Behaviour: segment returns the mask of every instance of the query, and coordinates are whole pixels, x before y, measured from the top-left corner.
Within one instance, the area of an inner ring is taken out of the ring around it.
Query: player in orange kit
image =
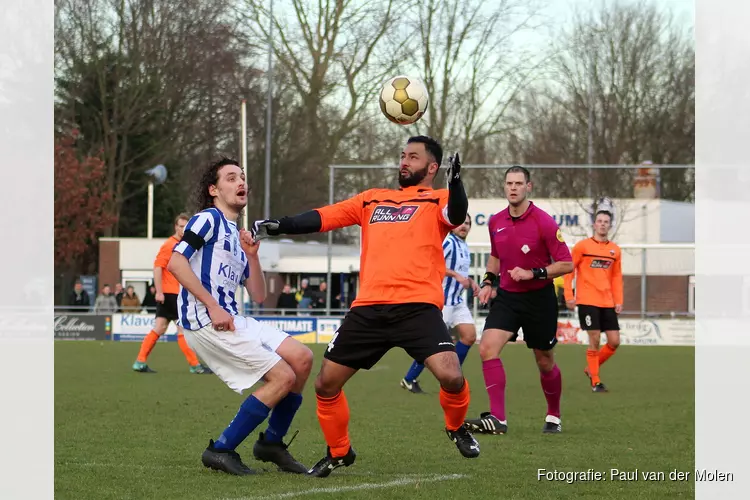
[[[315,385],[317,400],[317,416],[327,444],[326,455],[307,472],[310,476],[327,477],[336,467],[352,465],[356,456],[349,439],[349,406],[342,387],[360,369],[370,370],[393,346],[403,348],[416,362],[425,364],[440,382],[440,403],[443,409],[446,434],[465,458],[479,457],[479,445],[463,424],[470,402],[469,384],[462,374],[455,348],[442,317],[444,298],[442,284],[446,271],[442,244],[449,232],[464,223],[468,208],[468,201],[460,176],[460,162],[457,154],[449,160],[448,190],[432,187],[442,161],[442,148],[438,142],[426,136],[410,137],[401,155],[398,178],[400,189],[370,189],[344,201],[280,220],[256,221],[251,230],[255,239],[282,234],[304,234],[327,231],[355,225],[361,226],[360,290],[354,303],[327,347]]]
[[[178,323],[177,298],[180,286],[177,280],[167,269],[174,248],[183,236],[184,229],[191,216],[183,213],[177,216],[174,222],[175,233],[162,244],[155,260],[154,267],[154,283],[156,290],[156,316],[154,327],[143,340],[137,359],[133,365],[133,371],[144,373],[156,373],[147,365],[147,358],[159,339],[166,331],[171,320],[176,322],[178,330],[178,343],[190,367],[190,372],[196,374],[208,374],[212,373],[208,368],[202,366],[195,353],[188,345],[183,335],[182,328]]]
[[[607,211],[598,211],[594,223],[594,233],[592,237],[578,242],[574,247],[572,252],[574,272],[564,276],[564,291],[567,307],[572,311],[577,305],[581,329],[587,331],[589,338],[589,347],[587,351],[587,367],[584,371],[590,379],[593,392],[608,392],[599,376],[599,367],[614,354],[620,343],[618,315],[622,312],[623,296],[623,284],[621,266],[621,248],[608,238],[611,225],[612,214]],[[599,351],[601,331],[605,331],[607,344]],[[575,297],[572,284],[574,276],[576,280]]]

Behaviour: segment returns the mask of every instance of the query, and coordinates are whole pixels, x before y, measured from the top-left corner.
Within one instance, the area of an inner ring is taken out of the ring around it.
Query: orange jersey
[[[167,294],[179,294],[179,283],[175,277],[167,270],[167,266],[171,257],[174,248],[180,241],[173,235],[163,243],[158,253],[154,263],[154,268],[162,268],[162,293]]]
[[[576,280],[575,295],[576,304],[610,308],[623,303],[623,283],[621,265],[621,250],[619,246],[611,241],[599,242],[593,238],[589,238],[576,243],[572,252],[574,271],[564,276],[564,293],[566,301],[574,299],[572,283],[574,276]]]
[[[360,289],[352,307],[378,304],[431,303],[442,309],[444,302],[442,283],[446,271],[442,245],[446,236],[455,226],[448,221],[447,214],[448,189],[432,189],[414,186],[397,190],[389,189],[371,189],[344,201],[318,209],[322,222],[321,232],[353,225],[361,225]]]

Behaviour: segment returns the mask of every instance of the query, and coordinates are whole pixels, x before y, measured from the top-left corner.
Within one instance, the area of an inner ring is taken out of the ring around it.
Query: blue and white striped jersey
[[[443,249],[446,265],[446,269],[452,270],[464,277],[468,277],[470,268],[470,251],[466,242],[462,239],[450,232],[443,242]],[[446,276],[443,281],[444,301],[444,306],[454,306],[462,303],[464,299],[464,289],[456,279]]]
[[[239,315],[235,295],[238,286],[242,285],[249,276],[249,264],[240,243],[239,232],[235,223],[226,219],[222,212],[215,208],[208,208],[193,216],[185,227],[186,236],[173,250],[183,255],[189,260],[192,270],[200,280],[206,290],[210,292],[222,308],[232,315]],[[195,330],[205,327],[211,323],[206,306],[195,298],[196,297],[181,285],[178,297],[178,312],[180,325],[187,330]],[[188,243],[191,239],[195,244]]]

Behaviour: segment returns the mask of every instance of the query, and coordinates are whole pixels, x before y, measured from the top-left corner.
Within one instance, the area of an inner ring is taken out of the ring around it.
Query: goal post
[[[679,169],[688,170],[695,169],[694,165],[653,165],[649,163],[643,164],[614,164],[610,165],[566,164],[527,164],[523,166],[533,172],[540,170],[583,170],[582,175],[587,175],[590,179],[593,171],[627,170],[636,172],[636,180],[641,170],[652,170],[657,171],[655,183],[655,195],[642,201],[658,199],[659,187],[659,172],[664,169]],[[640,252],[639,259],[643,272],[641,277],[642,287],[640,292],[641,304],[641,314],[646,315],[647,270],[649,250],[682,250],[694,252],[694,243],[633,243],[622,240],[621,248]],[[334,164],[329,166],[329,190],[328,203],[333,204],[345,198],[337,199],[336,180],[337,172],[347,171],[390,170],[396,171],[397,164]],[[331,300],[332,290],[331,286],[333,257],[333,233],[329,231],[327,241],[327,262],[326,281],[328,285],[326,292],[326,316],[331,314]],[[490,164],[468,164],[462,166],[462,171],[469,170],[504,170],[514,165]],[[587,184],[587,192],[577,194],[581,198],[592,198]],[[475,244],[470,244],[470,248],[480,248]],[[468,192],[468,198],[473,198],[472,193]],[[368,186],[368,188],[381,186]],[[505,208],[503,204],[499,209]]]

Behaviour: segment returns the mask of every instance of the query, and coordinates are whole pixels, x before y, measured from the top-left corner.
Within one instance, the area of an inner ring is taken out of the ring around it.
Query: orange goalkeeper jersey
[[[321,217],[323,232],[354,225],[361,225],[360,289],[352,306],[410,303],[431,303],[442,309],[444,302],[442,283],[445,273],[445,262],[442,245],[446,236],[455,226],[450,224],[447,215],[448,190],[419,187],[396,189],[371,189],[339,203],[317,209]]]
[[[621,248],[611,241],[600,242],[591,237],[576,243],[572,252],[574,271],[564,276],[564,293],[566,301],[574,300],[573,285],[573,278],[576,278],[575,299],[577,305],[587,305],[606,308],[610,308],[623,303],[623,283],[621,265]]]

